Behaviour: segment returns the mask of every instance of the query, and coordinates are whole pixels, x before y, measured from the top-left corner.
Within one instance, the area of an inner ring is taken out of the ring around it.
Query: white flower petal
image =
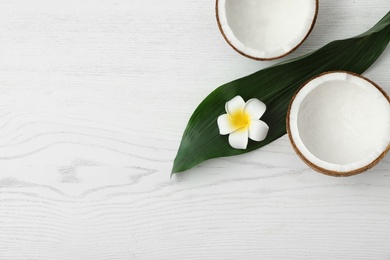
[[[267,124],[265,122],[258,120],[252,120],[250,121],[249,130],[249,138],[255,141],[261,141],[265,139],[268,133],[269,128]]]
[[[244,108],[245,104],[245,102],[241,96],[237,96],[230,100],[231,101],[226,102],[225,109],[227,113],[231,115],[235,113],[238,110],[240,110]]]
[[[238,128],[239,127],[234,127],[231,123],[231,119],[228,119],[231,117],[227,114],[222,114],[224,115],[219,116],[217,120],[217,122],[219,129],[220,134],[223,135],[229,134],[237,130]]]
[[[240,129],[234,132],[229,135],[229,143],[233,148],[238,149],[245,149],[247,148],[248,140],[248,131],[247,129],[243,130],[244,129]]]
[[[250,117],[250,119],[259,119],[263,115],[266,110],[266,105],[262,102],[259,100],[255,98],[254,98],[247,101],[244,107],[244,113],[248,113]]]

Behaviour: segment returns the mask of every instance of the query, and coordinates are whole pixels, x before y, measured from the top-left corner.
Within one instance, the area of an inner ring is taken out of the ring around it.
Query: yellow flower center
[[[250,115],[242,110],[240,109],[230,114],[229,119],[231,125],[234,129],[245,130],[249,127],[250,123]]]

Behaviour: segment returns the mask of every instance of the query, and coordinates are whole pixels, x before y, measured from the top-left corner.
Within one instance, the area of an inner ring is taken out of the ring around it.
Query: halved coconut
[[[216,15],[219,28],[226,41],[238,52],[247,57],[258,60],[270,60],[282,57],[292,52],[300,46],[308,36],[312,29],[315,23],[318,11],[318,0],[216,0]]]
[[[386,92],[373,82],[359,75],[348,72],[337,71],[324,73],[310,80],[301,87],[292,99],[287,114],[287,131],[294,150],[313,169],[325,174],[335,176],[350,176],[367,170],[378,163],[390,149],[390,100]]]

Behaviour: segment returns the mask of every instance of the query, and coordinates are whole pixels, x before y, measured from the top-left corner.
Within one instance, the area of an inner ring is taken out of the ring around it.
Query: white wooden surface
[[[236,54],[224,41],[216,26],[213,0],[138,0],[0,0],[0,259],[306,259],[390,259],[390,159],[388,155],[374,170],[351,178],[333,178],[318,174],[307,168],[294,153],[286,136],[263,149],[241,156],[209,161],[192,170],[169,179],[172,163],[187,121],[199,102],[217,86],[270,65],[275,62],[256,62]],[[295,57],[316,49],[330,41],[357,35],[370,27],[390,10],[390,0],[321,0],[319,19],[312,34],[301,48],[287,58]],[[390,92],[390,47],[366,75]]]

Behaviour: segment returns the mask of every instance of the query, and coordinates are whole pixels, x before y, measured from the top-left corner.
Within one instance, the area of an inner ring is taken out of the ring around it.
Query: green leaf
[[[377,59],[386,48],[390,40],[390,12],[372,28],[362,34],[353,38],[331,42],[320,49],[304,56],[274,65],[250,75],[220,86],[202,101],[191,117],[185,131],[173,166],[172,173],[182,172],[191,168],[206,160],[213,158],[237,155],[252,151],[268,144],[284,135],[286,131],[286,115],[289,103],[293,95],[302,84],[311,78],[326,71],[339,70],[349,71],[360,74],[367,70]],[[225,103],[237,95],[241,95],[245,100],[256,98],[262,101],[267,105],[267,109],[261,120],[267,123],[270,129],[267,138],[261,142],[250,141],[246,150],[238,150],[231,147],[228,142],[228,137],[220,135],[217,124],[217,117],[225,113]]]

